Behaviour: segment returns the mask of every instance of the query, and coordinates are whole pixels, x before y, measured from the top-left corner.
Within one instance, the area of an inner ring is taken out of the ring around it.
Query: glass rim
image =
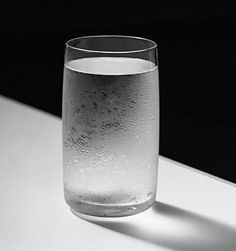
[[[90,36],[86,36],[76,37],[69,40],[65,43],[66,48],[70,48],[76,50],[89,53],[96,53],[105,54],[103,53],[112,54],[124,54],[137,53],[141,53],[146,51],[155,50],[157,47],[157,43],[152,40],[149,39],[136,36],[120,35],[88,35]],[[115,51],[107,50],[97,50],[80,48],[72,45],[70,45],[70,43],[76,40],[88,39],[92,38],[90,39],[97,38],[121,38],[129,39],[133,40],[147,42],[151,44],[146,48],[133,50],[121,50]]]

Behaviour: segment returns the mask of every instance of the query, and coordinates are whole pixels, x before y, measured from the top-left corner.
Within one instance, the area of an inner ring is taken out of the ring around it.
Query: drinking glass
[[[65,200],[73,212],[102,217],[114,217],[132,215],[143,211],[152,206],[156,196],[159,138],[159,93],[157,55],[157,46],[155,42],[140,37],[104,35],[105,36],[93,36],[81,37],[69,40],[66,44],[65,55],[63,90],[63,172]]]

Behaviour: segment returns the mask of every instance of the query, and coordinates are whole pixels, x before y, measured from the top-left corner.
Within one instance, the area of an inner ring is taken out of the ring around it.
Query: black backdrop
[[[190,1],[183,2],[166,0],[158,1],[154,4],[150,2],[138,1],[132,3],[117,1],[104,2],[78,1],[9,1],[1,2],[1,31],[0,35],[1,55],[1,72],[0,93],[61,117],[62,80],[63,68],[64,46],[65,41],[74,37],[87,35],[106,34],[132,35],[145,37],[158,42],[161,104],[161,124],[160,153],[163,155],[226,179],[236,182],[236,176],[234,160],[236,137],[235,102],[236,66],[236,9],[230,1],[199,1],[195,4]]]

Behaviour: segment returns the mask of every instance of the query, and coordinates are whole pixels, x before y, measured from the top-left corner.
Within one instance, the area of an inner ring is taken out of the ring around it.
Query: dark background
[[[182,2],[178,1],[158,1],[154,4],[148,1],[137,1],[132,3],[117,1],[104,2],[80,1],[8,1],[1,2],[0,19],[1,70],[0,93],[4,95],[54,114],[61,117],[62,82],[64,51],[64,44],[66,40],[77,36],[105,34],[131,35],[145,37],[158,42],[161,107],[161,123],[160,154],[231,181],[236,182],[235,161],[234,161],[236,137],[235,102],[236,66],[236,8],[231,1],[199,1],[195,4],[191,1]]]

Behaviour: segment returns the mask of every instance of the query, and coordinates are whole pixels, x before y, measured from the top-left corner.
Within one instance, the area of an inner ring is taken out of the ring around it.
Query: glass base
[[[81,218],[83,218],[83,215],[87,215],[101,217],[122,217],[137,214],[146,210],[152,206],[154,202],[155,199],[152,198],[142,203],[137,204],[125,205],[118,206],[116,205],[108,205],[91,203],[81,202],[77,203],[76,208],[70,206],[72,213]]]

